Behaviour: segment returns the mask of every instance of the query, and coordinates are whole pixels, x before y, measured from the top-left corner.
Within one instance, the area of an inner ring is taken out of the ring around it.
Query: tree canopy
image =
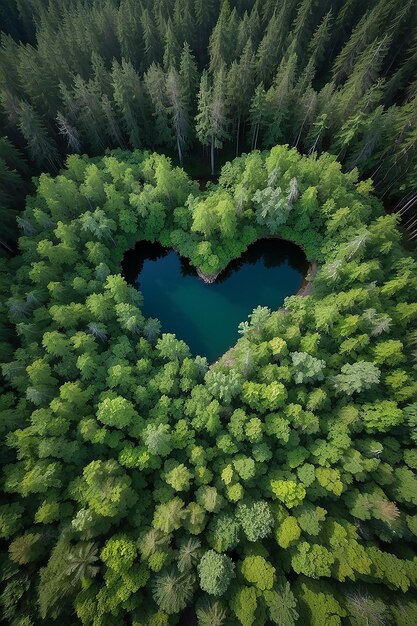
[[[218,184],[203,190],[165,156],[143,151],[112,151],[101,157],[70,156],[57,176],[42,173],[20,219],[19,254],[1,264],[0,337],[2,354],[0,412],[2,473],[0,514],[2,602],[3,618],[13,626],[60,623],[99,626],[129,623],[146,626],[175,624],[183,609],[195,610],[199,625],[303,624],[328,625],[384,623],[413,624],[417,609],[416,584],[417,496],[415,326],[417,314],[417,263],[402,247],[397,215],[387,214],[372,193],[372,181],[359,181],[357,172],[344,173],[333,154],[304,156],[282,144],[268,151],[245,154],[224,165]],[[192,353],[185,342],[142,315],[142,295],[119,273],[122,257],[138,238],[173,246],[204,273],[218,272],[257,238],[273,235],[295,241],[318,266],[306,295],[288,297],[279,312],[258,306],[240,326],[240,339],[216,364]],[[211,47],[231,52],[237,11],[226,3]],[[159,27],[145,11],[142,21],[150,56]],[[276,194],[279,219],[258,219]],[[176,40],[169,35],[164,63],[172,67]],[[340,76],[350,67],[352,51],[339,57]],[[265,2],[261,14],[273,16],[273,3]],[[138,10],[136,3],[122,2],[124,12]],[[210,11],[210,3],[194,3],[199,12]],[[294,21],[295,34],[306,27],[303,21]],[[264,43],[263,54],[278,54]],[[302,2],[303,11],[309,16],[309,2]],[[292,47],[301,54],[296,34]]]

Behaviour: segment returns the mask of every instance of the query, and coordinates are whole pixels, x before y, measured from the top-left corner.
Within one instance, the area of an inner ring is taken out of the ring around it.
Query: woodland
[[[8,626],[192,626],[414,626],[417,622],[417,264],[414,242],[417,231],[417,8],[415,0],[102,0],[2,0],[0,7],[0,223],[0,621]],[[279,311],[258,305],[238,326],[238,342],[215,363],[193,353],[183,339],[163,329],[157,318],[143,316],[143,297],[121,274],[124,253],[143,239],[174,249],[204,275],[214,276],[256,241],[271,235],[296,243],[317,269],[304,296],[288,296]]]

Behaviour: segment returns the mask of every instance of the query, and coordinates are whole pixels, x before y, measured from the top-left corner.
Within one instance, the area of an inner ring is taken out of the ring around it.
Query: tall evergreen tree
[[[332,123],[336,126],[343,123],[347,115],[353,111],[369,88],[378,80],[378,76],[389,47],[390,41],[388,35],[383,35],[381,39],[376,39],[367,47],[363,51],[358,58],[356,63],[349,77],[344,84],[335,97],[334,103],[335,109],[333,115]]]
[[[76,128],[70,124],[64,116],[58,110],[57,117],[57,125],[59,132],[59,134],[63,136],[67,142],[68,148],[71,152],[75,152],[79,153],[81,150],[81,144],[78,132]]]
[[[298,61],[300,66],[304,66],[307,50],[306,41],[310,40],[324,7],[328,4],[328,0],[318,3],[313,0],[302,0],[298,7],[296,16],[291,28],[288,39],[288,43],[297,55]]]
[[[191,113],[195,112],[199,76],[196,62],[188,43],[185,43],[181,54],[180,63],[180,68],[179,70],[183,87],[183,91]]]
[[[173,18],[174,30],[178,41],[181,47],[187,42],[191,48],[195,48],[197,40],[196,27],[196,22],[193,10],[193,0],[175,0]]]
[[[289,108],[292,92],[295,82],[297,63],[297,54],[293,51],[289,50],[286,58],[283,59],[279,67],[273,84],[268,91],[266,98],[268,110],[268,125],[265,134],[265,145],[270,146],[281,141],[284,135],[284,128],[289,112]]]
[[[358,58],[363,52],[367,46],[373,42],[384,30],[384,26],[394,8],[393,0],[379,0],[379,2],[365,13],[352,32],[350,37],[336,59],[333,66],[333,77],[336,83],[343,82],[352,72]]]
[[[177,68],[178,66],[181,50],[181,48],[176,36],[172,22],[169,17],[166,28],[164,39],[165,43],[163,60],[163,64],[166,71],[167,71],[172,67]]]
[[[169,103],[167,99],[166,80],[166,75],[161,67],[153,63],[144,76],[144,82],[152,107],[152,112],[155,122],[155,128],[154,141],[156,145],[171,146],[173,138],[172,127],[170,121]]]
[[[236,56],[240,57],[248,41],[251,41],[253,48],[256,50],[259,44],[260,30],[261,32],[259,15],[255,7],[250,13],[250,14],[246,11],[240,21],[238,29],[237,38]]]
[[[0,234],[0,246],[9,251],[13,250],[13,244],[17,238],[17,231],[16,218],[18,211],[22,207],[25,194],[28,190],[28,184],[24,181],[29,172],[28,167],[21,153],[7,137],[0,137],[0,219],[2,226]]]
[[[216,22],[215,12],[218,4],[218,0],[194,0],[194,13],[199,35],[197,43],[198,47],[198,58],[201,65],[205,65],[207,61],[207,45],[209,40],[209,36],[213,27],[213,22]]]
[[[143,9],[141,3],[136,0],[120,0],[117,23],[117,34],[122,58],[131,62],[134,66],[139,67],[144,50],[143,34],[142,29],[141,17]]]
[[[141,68],[144,72],[153,62],[157,63],[162,61],[161,50],[161,43],[159,38],[157,29],[155,25],[153,17],[149,9],[145,8],[142,12],[141,18],[141,22],[143,37],[143,45],[144,53]]]
[[[196,134],[198,139],[203,146],[207,146],[211,145],[212,141],[211,113],[212,93],[212,87],[207,70],[204,70],[201,77],[198,98],[197,114],[195,119],[196,123]],[[213,154],[211,171],[214,172],[214,156]]]
[[[219,17],[210,37],[209,47],[210,57],[210,70],[212,73],[219,70],[223,63],[229,64],[233,59],[237,36],[237,18],[235,9],[231,11],[229,0],[223,0]]]
[[[214,149],[222,149],[224,141],[230,137],[228,132],[229,122],[227,100],[227,86],[226,69],[224,65],[214,74],[211,108],[210,106],[211,120],[211,172],[213,176],[215,169],[214,162]]]
[[[198,112],[196,118],[196,133],[201,145],[210,146],[210,154],[211,172],[213,176],[215,172],[215,149],[219,149],[223,147],[223,141],[229,137],[227,129],[229,122],[227,114],[227,93],[226,72],[224,64],[214,76],[213,85],[211,85],[207,71],[204,71],[201,79],[198,97]]]
[[[111,146],[117,147],[126,148],[122,133],[117,120],[113,104],[109,97],[105,93],[101,99],[101,106],[106,122],[107,132],[110,138],[111,142]]]
[[[176,140],[176,144],[180,165],[183,166],[183,160],[184,152],[188,137],[190,124],[189,115],[189,110],[184,92],[180,75],[175,68],[171,66],[168,73],[166,86],[168,99],[170,106],[172,121],[172,125],[174,129]]]
[[[292,12],[292,0],[284,0],[280,8],[275,9],[270,19],[268,20],[264,35],[259,45],[257,52],[257,72],[258,80],[264,82],[267,86],[273,77],[282,58],[283,50],[288,33]]]
[[[29,153],[33,161],[40,167],[44,167],[56,171],[60,163],[60,159],[57,147],[55,141],[49,134],[37,112],[27,102],[21,101],[19,105],[19,128],[25,140],[26,140]]]
[[[308,45],[308,65],[312,66],[315,70],[319,68],[325,55],[326,49],[330,38],[333,19],[332,9],[330,9],[324,16],[322,20],[316,29]]]
[[[267,108],[266,93],[262,82],[256,88],[250,104],[249,112],[250,126],[250,142],[251,150],[257,149],[260,130],[266,120]]]
[[[89,144],[93,152],[98,153],[102,152],[108,145],[107,128],[101,104],[102,94],[94,80],[85,81],[78,75],[74,80],[72,96],[80,130],[85,142]]]
[[[137,148],[151,141],[148,134],[148,115],[146,99],[142,82],[139,76],[130,62],[123,60],[120,65],[117,61],[113,62],[111,75],[113,91],[113,96],[121,119],[121,123],[132,147]]]
[[[227,78],[227,93],[229,105],[232,112],[234,112],[233,118],[235,122],[236,140],[236,157],[239,152],[239,142],[242,116],[247,116],[254,89],[255,75],[255,59],[250,39],[246,45],[242,55],[238,62],[234,61],[229,70]]]

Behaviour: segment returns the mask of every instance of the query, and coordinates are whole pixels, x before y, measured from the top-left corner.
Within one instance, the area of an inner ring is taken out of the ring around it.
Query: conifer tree
[[[82,135],[91,147],[92,150],[97,153],[104,150],[107,144],[107,139],[106,124],[101,104],[101,94],[97,85],[94,80],[84,81],[81,76],[77,75],[74,80],[72,96],[77,117]]]
[[[236,157],[239,152],[239,141],[242,116],[246,117],[248,112],[250,103],[254,90],[255,68],[255,60],[252,48],[251,41],[248,41],[239,62],[235,61],[232,63],[227,76],[227,94],[229,106],[234,113],[233,118],[235,122],[236,134]]]
[[[268,124],[265,135],[265,144],[271,146],[280,141],[284,135],[285,130],[284,127],[289,111],[289,107],[291,95],[295,80],[297,63],[297,54],[293,51],[289,49],[287,57],[283,59],[278,70],[273,84],[267,93],[266,97],[268,120]]]
[[[306,47],[305,42],[309,40],[311,37],[320,15],[321,7],[316,4],[313,0],[302,0],[298,7],[296,16],[291,28],[288,39],[288,43],[297,55],[300,65],[303,66],[305,61]]]
[[[212,30],[213,26],[216,21],[215,12],[218,4],[218,0],[194,0],[194,13],[199,33],[199,37],[197,42],[198,48],[198,58],[201,65],[205,65],[207,61],[207,45],[209,40],[209,36]]]
[[[169,105],[167,98],[166,83],[166,77],[162,68],[154,63],[152,64],[144,76],[144,81],[147,92],[149,96],[152,107],[152,114],[155,120],[155,144],[169,146],[172,141],[172,128],[170,124]]]
[[[342,82],[352,73],[357,59],[368,45],[372,43],[375,39],[383,30],[382,26],[385,24],[393,7],[391,0],[381,0],[371,9],[367,10],[354,29],[350,37],[333,64],[333,77],[336,83]]]
[[[137,148],[148,142],[149,138],[147,131],[148,121],[146,99],[142,83],[139,76],[131,63],[123,59],[120,65],[117,61],[113,62],[111,75],[113,91],[113,96],[121,118],[122,125],[132,147]]]
[[[106,94],[103,94],[101,101],[101,105],[109,135],[111,140],[111,145],[117,147],[126,147],[123,138],[121,130],[117,121],[114,109],[114,106],[112,102]]]
[[[23,176],[27,176],[28,172],[28,168],[21,154],[7,137],[2,137],[0,140],[0,218],[2,225],[2,230],[0,236],[0,246],[10,251],[12,250],[12,245],[17,236],[16,223],[17,209],[22,202],[27,189],[27,185],[24,180]]]
[[[141,18],[142,10],[141,3],[134,0],[121,0],[118,11],[117,22],[117,34],[122,58],[131,63],[136,67],[139,67],[144,48]]]
[[[173,19],[174,29],[178,42],[181,47],[187,43],[193,49],[195,49],[196,43],[196,23],[193,8],[193,0],[175,0],[173,15]]]
[[[327,48],[331,33],[331,29],[333,21],[333,16],[331,8],[325,15],[312,36],[308,46],[308,65],[311,65],[316,71],[321,65]]]
[[[142,62],[141,68],[144,72],[152,63],[157,63],[162,60],[161,55],[161,48],[160,41],[153,17],[149,9],[145,8],[142,12],[141,18],[141,22],[143,37],[143,42],[144,56]]]
[[[181,79],[182,86],[184,97],[186,101],[190,115],[194,116],[196,112],[196,106],[199,76],[196,62],[191,50],[189,44],[185,41],[181,55],[180,62],[179,72]]]
[[[210,37],[209,47],[210,57],[210,72],[213,73],[221,68],[223,63],[227,64],[231,62],[236,39],[236,33],[234,31],[236,12],[231,10],[229,0],[223,0],[219,16],[215,26]]]
[[[21,101],[19,105],[19,128],[23,136],[27,143],[29,153],[34,162],[39,166],[45,166],[55,172],[60,162],[59,154],[55,142],[49,135],[39,116],[32,106],[26,102]]]
[[[274,7],[273,13],[266,23],[265,33],[259,45],[257,52],[257,72],[258,80],[264,82],[265,86],[269,84],[282,58],[285,41],[287,37],[290,24],[292,4],[291,0],[285,0],[279,8]]]
[[[343,86],[336,94],[334,103],[335,109],[332,120],[335,125],[342,124],[345,119],[347,114],[352,112],[365,94],[377,80],[380,69],[388,50],[390,41],[389,36],[385,35],[381,39],[377,39],[366,48],[360,55],[349,77]]]
[[[170,106],[173,126],[176,138],[176,145],[180,164],[182,167],[185,147],[188,138],[189,122],[189,111],[183,89],[180,75],[174,67],[171,67],[168,73],[166,86],[168,99]]]
[[[80,152],[81,148],[81,144],[78,132],[76,128],[70,124],[62,114],[58,110],[57,117],[57,124],[59,132],[66,139],[68,146],[69,150],[73,152]]]
[[[165,43],[163,60],[163,64],[166,72],[172,67],[177,67],[180,55],[181,49],[180,45],[175,34],[171,18],[169,18],[166,27],[164,39]]]
[[[209,77],[208,72],[204,70],[201,77],[198,97],[197,114],[195,119],[196,123],[196,134],[198,139],[203,146],[209,146],[212,142],[211,110],[212,98],[212,86]],[[212,173],[214,169],[214,164],[212,161]]]
[[[249,115],[251,130],[250,140],[251,150],[257,149],[260,129],[264,125],[266,118],[267,108],[266,93],[262,82],[256,88],[250,104]]]
[[[250,14],[246,11],[240,21],[238,29],[236,55],[240,57],[245,47],[250,40],[255,51],[259,45],[260,31],[260,19],[256,7],[253,8]]]
[[[203,71],[198,99],[198,112],[196,118],[196,131],[199,141],[204,145],[210,145],[210,152],[211,172],[213,176],[215,172],[215,149],[223,148],[223,141],[229,137],[227,129],[229,123],[226,98],[226,72],[224,64],[215,75],[212,86],[210,85],[208,73]]]

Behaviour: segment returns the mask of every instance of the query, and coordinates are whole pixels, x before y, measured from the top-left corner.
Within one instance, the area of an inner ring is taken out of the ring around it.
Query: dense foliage
[[[266,153],[253,152],[225,165],[218,183],[204,192],[164,156],[115,151],[102,158],[68,157],[67,167],[55,178],[43,173],[22,217],[21,255],[0,269],[3,293],[1,339],[15,337],[19,345],[2,366],[5,388],[1,400],[2,503],[0,509],[2,604],[5,623],[20,626],[40,623],[151,626],[174,624],[185,607],[194,607],[199,626],[270,624],[324,626],[386,624],[409,626],[417,622],[417,556],[417,421],[415,353],[417,306],[417,263],[402,251],[396,215],[387,215],[371,193],[371,181],[358,182],[355,170],[345,175],[332,155],[304,157],[282,145]],[[122,254],[140,237],[175,247],[205,273],[215,273],[258,237],[273,234],[296,241],[320,266],[308,296],[286,298],[284,310],[272,312],[259,306],[240,327],[241,339],[221,360],[209,367],[204,357],[193,357],[182,339],[162,333],[158,321],[141,315],[141,295],[120,276]]]
[[[362,174],[373,177],[381,194],[399,198],[405,194],[404,211],[409,211],[415,202],[417,151],[415,123],[417,102],[417,52],[416,41],[417,11],[413,0],[284,0],[60,0],[3,0],[0,9],[1,38],[0,51],[0,107],[3,132],[25,151],[34,166],[56,172],[66,152],[103,153],[106,148],[148,148],[177,153],[180,163],[202,146],[210,150],[213,170],[216,150],[226,147],[229,153],[238,155],[241,149],[269,148],[279,142],[291,144],[304,152],[327,150],[338,156],[347,171],[357,166]],[[417,222],[409,221],[413,233]]]

